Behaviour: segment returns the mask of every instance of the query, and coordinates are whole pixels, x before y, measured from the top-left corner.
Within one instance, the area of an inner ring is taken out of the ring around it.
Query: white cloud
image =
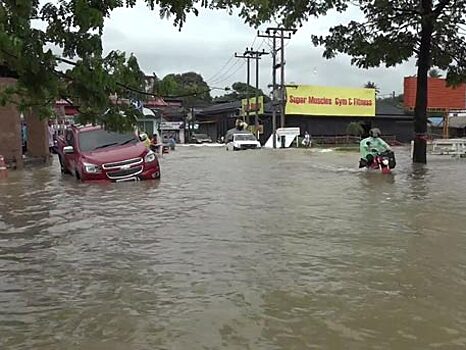
[[[237,16],[230,16],[224,11],[202,10],[199,16],[190,15],[180,32],[170,20],[160,19],[157,12],[152,12],[142,4],[138,4],[134,9],[117,9],[106,22],[104,34],[104,47],[106,51],[118,49],[136,54],[143,70],[150,75],[154,71],[159,77],[174,72],[196,71],[202,74],[206,79],[215,75],[214,81],[208,82],[215,86],[225,87],[236,81],[245,81],[246,71],[243,63],[231,58],[235,52],[242,53],[246,47],[250,47],[256,35],[256,30],[247,25]],[[367,70],[362,70],[352,66],[348,57],[340,56],[332,60],[322,59],[322,49],[314,47],[309,39],[311,34],[326,34],[329,27],[341,23],[345,23],[352,18],[359,17],[360,13],[354,8],[343,14],[331,13],[325,17],[317,19],[311,18],[287,44],[286,51],[286,81],[301,84],[345,86],[360,86],[369,80],[376,82],[382,93],[402,92],[403,77],[415,73],[414,66],[412,62],[390,69],[383,68]],[[260,86],[266,90],[271,81],[271,58],[265,55],[260,64]],[[259,37],[254,43],[254,47],[269,48]],[[251,70],[254,78],[254,65]]]

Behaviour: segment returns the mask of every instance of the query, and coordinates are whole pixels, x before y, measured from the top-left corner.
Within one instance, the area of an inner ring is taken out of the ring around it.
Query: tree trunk
[[[431,57],[432,35],[434,27],[434,16],[432,12],[432,0],[422,0],[421,3],[423,15],[421,29],[421,37],[418,57],[417,82],[414,125],[414,139],[413,162],[418,163],[426,164],[427,160],[426,154],[427,148],[427,116],[428,94],[428,73],[431,61]]]

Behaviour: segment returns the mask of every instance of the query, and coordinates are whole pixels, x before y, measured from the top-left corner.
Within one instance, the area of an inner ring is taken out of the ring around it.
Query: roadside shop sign
[[[160,125],[160,130],[176,130],[181,129],[184,123],[182,122],[161,122]]]
[[[256,103],[256,98],[254,97],[249,98],[249,102],[248,104],[248,99],[242,99],[241,104],[241,109],[242,115],[246,115],[247,110],[250,114],[255,113],[257,110],[259,114],[263,114],[264,112],[264,98],[263,96],[259,96]]]

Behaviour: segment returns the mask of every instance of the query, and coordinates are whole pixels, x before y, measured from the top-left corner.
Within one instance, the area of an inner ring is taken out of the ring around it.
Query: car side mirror
[[[74,153],[74,149],[73,146],[65,146],[63,149],[64,154],[69,154]]]

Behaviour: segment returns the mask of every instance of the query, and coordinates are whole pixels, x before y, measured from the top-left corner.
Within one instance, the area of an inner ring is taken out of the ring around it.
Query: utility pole
[[[249,95],[250,77],[250,64],[251,56],[249,55],[244,54],[242,55],[238,55],[236,52],[235,54],[235,58],[247,59],[247,82],[246,97],[248,105],[249,105]],[[245,118],[243,115],[243,121],[247,121],[246,122],[248,125],[250,123],[249,108],[246,108],[246,120],[244,120]]]
[[[256,68],[256,73],[255,90],[256,88],[255,95],[256,106],[255,115],[255,127],[256,137],[258,137],[259,119],[259,110],[258,106],[259,92],[259,61],[261,58],[261,56],[268,54],[265,50],[260,51],[256,51],[251,48],[250,50],[246,50],[244,54],[246,57],[246,55],[250,57],[255,60]],[[249,99],[248,101],[248,106],[249,104]]]
[[[291,39],[291,34],[295,33],[297,29],[275,28],[269,27],[264,34],[258,33],[258,36],[272,39],[272,91],[272,114],[273,136],[273,147],[276,148],[276,127],[277,123],[276,118],[276,108],[277,104],[280,105],[280,126],[282,129],[285,125],[285,81],[284,70],[285,66],[284,51],[284,39]],[[277,101],[276,94],[277,96],[277,80],[276,71],[281,67],[280,101]],[[281,61],[277,65],[277,53],[281,51]],[[281,47],[277,48],[277,41],[278,39]]]

